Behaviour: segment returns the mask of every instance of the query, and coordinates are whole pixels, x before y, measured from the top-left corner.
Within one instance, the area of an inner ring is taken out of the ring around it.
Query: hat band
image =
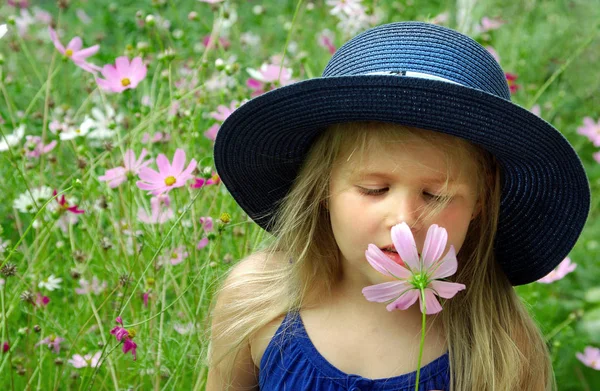
[[[408,71],[379,71],[375,72],[369,72],[364,75],[380,75],[403,76],[414,77],[418,78],[435,80],[442,81],[454,84],[462,85],[462,84],[445,78],[425,73],[420,72]]]

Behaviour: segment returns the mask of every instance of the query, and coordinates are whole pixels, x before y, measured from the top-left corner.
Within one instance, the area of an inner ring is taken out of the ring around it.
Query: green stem
[[[303,0],[299,0],[296,7],[292,20],[292,25],[289,32],[287,36],[286,42],[284,47],[284,51],[282,57],[278,76],[277,81],[278,85],[281,81],[280,80],[282,71],[284,66],[285,57],[288,45],[290,41],[292,33],[294,29],[296,18]]]
[[[415,387],[415,391],[418,391],[419,387],[420,372],[421,366],[422,355],[423,351],[425,336],[426,316],[425,293],[424,289],[420,287],[420,291],[422,306],[422,329],[418,360]]]

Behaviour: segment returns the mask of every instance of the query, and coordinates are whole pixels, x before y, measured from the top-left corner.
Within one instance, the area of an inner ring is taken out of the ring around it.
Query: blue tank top
[[[305,329],[300,314],[296,311],[287,314],[266,349],[260,362],[259,379],[259,390],[265,391],[414,391],[417,371],[390,378],[371,379],[352,374],[347,374],[332,365],[320,354],[312,343]],[[449,391],[450,387],[449,361],[447,353],[421,368],[419,383],[419,391],[427,391],[436,390]]]

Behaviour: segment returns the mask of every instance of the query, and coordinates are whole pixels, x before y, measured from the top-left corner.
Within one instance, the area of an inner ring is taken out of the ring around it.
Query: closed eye
[[[378,196],[383,194],[390,188],[371,189],[367,188],[357,187],[360,189],[360,193],[363,195],[368,196]],[[422,192],[424,196],[433,200],[438,201],[442,200],[446,198],[446,196],[442,195],[437,195],[426,192]]]

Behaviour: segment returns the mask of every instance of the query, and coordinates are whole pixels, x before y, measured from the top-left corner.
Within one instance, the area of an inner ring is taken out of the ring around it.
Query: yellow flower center
[[[136,333],[135,329],[127,329],[129,338],[133,339],[136,335]]]
[[[131,83],[130,79],[128,78],[123,78],[121,81],[122,86],[125,87],[129,86]]]
[[[178,258],[178,254],[174,252],[173,252],[171,256],[172,259],[176,259]]]
[[[81,130],[80,129],[76,129],[75,132],[76,133],[81,133]]]
[[[65,52],[65,56],[70,57],[74,54],[73,53],[72,49],[67,49]]]
[[[216,182],[219,178],[218,174],[216,174],[212,176],[211,179]]]
[[[168,176],[170,177],[165,178],[165,183],[167,186],[171,186],[176,183],[176,178],[172,176]]]

